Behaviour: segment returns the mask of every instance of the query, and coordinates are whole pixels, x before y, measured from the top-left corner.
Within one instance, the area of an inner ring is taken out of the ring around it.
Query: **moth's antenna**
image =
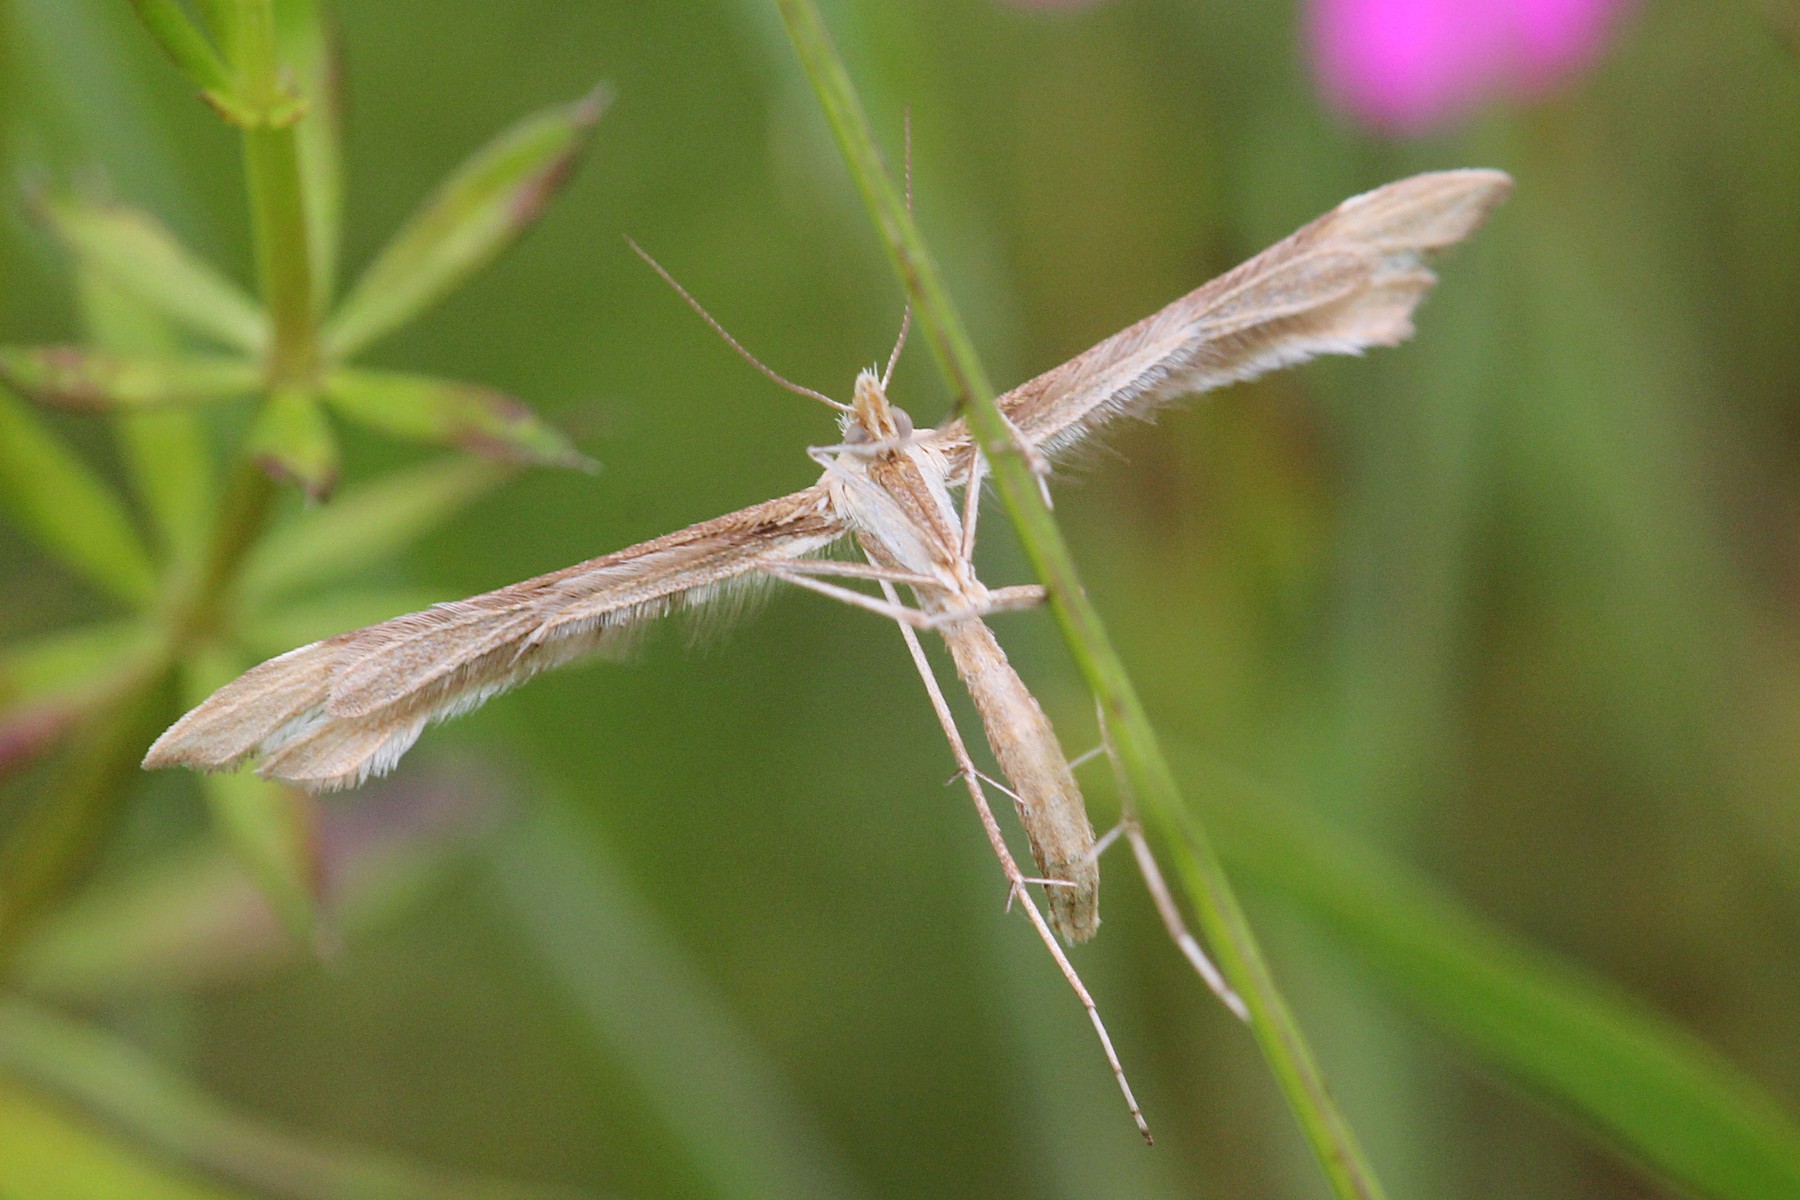
[[[903,113],[903,131],[904,147],[903,170],[905,207],[909,217],[913,212],[912,152],[910,113],[909,106]],[[912,314],[910,299],[905,307],[899,332],[881,379],[881,388],[886,392],[909,331]]]
[[[634,240],[627,236],[626,241],[632,250],[642,259],[735,351],[760,372],[786,390],[819,401],[836,410],[843,412],[853,412],[852,406],[835,400],[815,390],[791,382],[760,361],[730,334],[670,273]]]

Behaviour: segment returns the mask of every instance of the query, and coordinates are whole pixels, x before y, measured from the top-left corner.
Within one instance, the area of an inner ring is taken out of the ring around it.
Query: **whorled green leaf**
[[[196,555],[210,525],[217,487],[216,470],[203,426],[194,413],[171,410],[128,414],[113,422],[121,454],[136,493],[164,549],[172,559],[183,560]],[[78,271],[80,309],[91,343],[101,349],[121,355],[168,357],[178,352],[178,341],[170,323],[140,302],[130,298],[91,269]]]
[[[67,408],[98,412],[161,408],[236,398],[252,394],[262,383],[262,368],[254,362],[229,357],[201,356],[150,358],[123,356],[73,345],[0,347],[0,381],[38,402]]]
[[[9,983],[32,994],[85,1003],[243,983],[313,960],[311,952],[285,933],[238,857],[212,839],[164,854],[132,871],[105,876],[46,919],[9,965]],[[429,772],[360,793],[354,804],[321,806],[321,859],[334,929],[347,944],[390,927],[441,880],[469,847],[492,833],[502,805],[465,775],[433,777]]]
[[[129,1043],[95,1027],[16,1000],[0,1002],[0,1068],[71,1099],[156,1152],[254,1190],[257,1195],[294,1200],[571,1200],[578,1193],[528,1184],[463,1178],[360,1148],[329,1145],[271,1125],[222,1104]],[[42,1191],[11,1193],[0,1178],[0,1195],[42,1200],[101,1200],[116,1195],[122,1200],[200,1200],[200,1194],[147,1191]],[[0,1091],[0,1119],[6,1116],[5,1091]]]
[[[75,1114],[52,1103],[40,1092],[0,1075],[0,1195],[10,1200],[248,1200],[244,1193],[225,1191],[153,1158]]]
[[[1293,805],[1221,772],[1210,772],[1206,793],[1232,797],[1210,815],[1224,827],[1223,848],[1234,866],[1293,903],[1358,957],[1373,978],[1483,1060],[1531,1088],[1660,1177],[1719,1200],[1779,1200],[1800,1195],[1800,1121],[1740,1069],[1680,1027],[1600,978],[1487,924],[1444,894]]]
[[[598,88],[583,99],[526,117],[459,167],[370,264],[325,328],[325,343],[330,354],[344,358],[411,320],[508,247],[536,218],[568,172],[610,96]]]
[[[575,449],[565,435],[540,419],[530,408],[507,394],[485,386],[395,372],[345,368],[332,372],[325,384],[327,397],[337,411],[349,418],[403,438],[456,447],[503,461],[592,469],[594,464]]]
[[[208,103],[236,124],[247,124],[247,115],[235,93],[235,83],[230,70],[206,35],[174,0],[131,0],[141,20],[157,42]]]
[[[321,880],[317,801],[301,790],[267,781],[249,772],[205,775],[203,785],[216,828],[222,833],[288,932],[298,943],[314,945],[319,935],[319,908]],[[186,704],[197,704],[248,666],[225,652],[201,653],[185,667],[183,681]]]
[[[107,592],[135,606],[149,603],[156,592],[155,573],[143,542],[116,496],[20,402],[7,393],[0,391],[0,502],[19,526],[53,554]]]
[[[152,649],[156,632],[141,620],[122,620],[57,632],[0,646],[0,709],[84,690],[112,671]]]
[[[390,589],[359,588],[281,604],[267,611],[253,613],[240,620],[239,641],[258,656],[267,657],[407,613],[423,611],[446,597],[416,588]]]
[[[0,829],[0,961],[6,961],[30,933],[38,919],[66,895],[75,881],[92,868],[136,778],[142,754],[164,719],[160,699],[167,676],[159,659],[143,665],[137,678],[123,680],[96,704],[82,707],[63,736],[64,748],[46,785],[19,798],[25,802]]]
[[[484,494],[509,474],[505,467],[478,459],[448,457],[347,488],[329,504],[303,513],[259,542],[246,562],[240,584],[241,595],[252,610],[283,594],[340,580],[395,554]]]
[[[272,395],[258,416],[246,442],[246,450],[273,478],[295,481],[313,500],[323,500],[335,488],[339,471],[338,441],[318,400],[303,391],[283,391]]]
[[[259,306],[244,290],[186,249],[165,226],[143,211],[124,205],[100,203],[69,197],[42,197],[37,207],[57,234],[83,262],[109,279],[114,285],[189,330],[252,354],[260,354],[268,342],[268,323]]]
[[[277,48],[281,59],[297,76],[308,105],[296,128],[297,147],[307,229],[312,285],[322,313],[334,290],[340,243],[344,187],[341,142],[343,103],[342,61],[334,30],[320,0],[288,0],[275,6]]]

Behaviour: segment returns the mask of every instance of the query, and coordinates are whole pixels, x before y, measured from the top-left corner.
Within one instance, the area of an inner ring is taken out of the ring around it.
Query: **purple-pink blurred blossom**
[[[1549,88],[1596,58],[1627,0],[1312,0],[1310,35],[1312,56],[1323,87],[1333,102],[1362,121],[1392,133],[1416,133],[1461,116],[1492,98],[1529,96]]]

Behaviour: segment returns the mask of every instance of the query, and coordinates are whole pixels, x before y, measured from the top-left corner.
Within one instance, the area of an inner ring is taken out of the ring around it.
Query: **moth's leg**
[[[998,612],[1039,607],[1046,601],[1047,591],[1042,585],[1030,584],[991,589],[988,594],[989,602],[984,612]]]
[[[851,577],[861,579],[882,580],[910,586],[941,586],[941,581],[932,577],[890,568],[867,562],[850,562],[832,559],[784,558],[769,560],[766,569],[775,572],[790,572],[796,574]]]
[[[903,623],[898,626],[934,709],[983,827],[1008,883],[1008,906],[1016,899],[1022,904],[1032,924],[1091,1021],[1108,1062],[1131,1113],[1146,1143],[1153,1140],[1095,1003],[1054,936],[1027,887],[1027,880],[1013,858],[983,790],[981,773],[974,764],[912,625]],[[881,581],[882,591],[890,603],[899,603],[892,583]]]
[[[974,551],[984,462],[979,447],[970,443],[970,463],[965,481],[962,520],[962,535],[959,553],[962,562],[970,564]]]
[[[788,569],[789,564],[771,565],[763,568],[770,576],[894,620],[904,628],[931,628],[944,618],[910,608],[899,602],[890,582],[884,579],[880,580],[889,597],[885,600],[815,578],[808,574]]]
[[[1123,833],[1131,846],[1140,873],[1169,935],[1208,987],[1229,1010],[1241,1020],[1248,1022],[1251,1016],[1243,1000],[1231,987],[1187,926],[1178,905],[1168,887],[1139,823],[1131,790],[1111,738],[1103,710],[1098,712],[1103,751],[1112,765],[1121,798],[1122,816],[1119,826],[1096,846],[1094,853],[1098,853],[1103,843]]]

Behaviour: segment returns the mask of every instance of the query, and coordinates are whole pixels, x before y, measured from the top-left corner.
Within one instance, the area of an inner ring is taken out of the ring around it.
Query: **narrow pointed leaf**
[[[140,210],[123,205],[95,203],[73,198],[46,198],[38,205],[53,229],[79,258],[123,290],[189,330],[250,353],[259,354],[268,341],[267,321],[258,305],[244,290],[186,249],[164,225]]]
[[[442,592],[416,588],[378,589],[360,588],[350,591],[284,603],[267,612],[254,613],[240,621],[240,641],[260,657],[272,657],[297,647],[405,614],[424,610],[447,599]],[[327,507],[335,510],[340,500]]]
[[[249,435],[247,450],[272,477],[297,483],[315,500],[325,499],[336,485],[339,468],[339,454],[336,438],[318,401],[307,393],[287,391],[274,394],[265,405]]]
[[[1223,844],[1232,863],[1287,899],[1359,957],[1373,978],[1487,1062],[1524,1083],[1660,1177],[1719,1200],[1769,1200],[1800,1195],[1800,1121],[1740,1069],[1686,1031],[1608,982],[1487,924],[1442,893],[1293,805],[1218,772],[1209,772],[1207,793],[1234,795],[1212,811],[1228,832]]]
[[[153,1150],[255,1191],[256,1195],[295,1200],[573,1200],[577,1193],[525,1184],[463,1178],[357,1147],[333,1145],[279,1128],[222,1104],[129,1043],[109,1033],[42,1008],[10,1000],[0,1002],[0,1068],[67,1097]],[[17,1192],[18,1197],[161,1200],[201,1200],[195,1195],[130,1190],[113,1192],[68,1190]],[[0,1195],[14,1196],[0,1184]]]
[[[131,604],[147,604],[155,594],[155,575],[147,551],[116,496],[19,401],[0,390],[0,507],[44,548],[109,593]]]
[[[47,918],[9,966],[9,983],[32,993],[80,1003],[96,1003],[257,981],[288,968],[317,963],[311,953],[284,932],[238,858],[216,839],[208,838],[159,856],[127,872],[108,874]],[[319,844],[333,927],[347,943],[388,928],[410,911],[471,847],[492,833],[504,806],[461,771],[450,778],[420,773],[359,795],[354,804],[322,806]]]
[[[247,604],[253,608],[286,593],[343,579],[396,554],[425,533],[443,523],[509,475],[505,467],[480,460],[451,456],[346,489],[329,505],[310,510],[275,531],[256,546],[246,564],[240,585]]]
[[[400,373],[346,368],[333,373],[326,381],[327,396],[335,408],[345,416],[402,438],[458,447],[498,460],[589,469],[592,465],[561,432],[539,419],[526,405],[501,391],[483,386]]]
[[[609,98],[604,90],[598,89],[579,101],[531,115],[485,147],[452,174],[365,271],[326,328],[326,343],[333,356],[346,357],[411,320],[508,247],[536,218],[568,172]]]
[[[122,356],[74,345],[0,347],[0,381],[40,403],[93,412],[113,412],[170,407],[237,398],[252,394],[261,383],[262,368],[249,360],[209,356],[146,358]]]
[[[203,785],[215,823],[290,935],[302,945],[313,945],[317,937],[320,872],[316,801],[303,791],[268,781],[248,772],[204,776]],[[197,704],[248,666],[222,652],[200,656],[183,674],[186,703]]]
[[[207,102],[236,123],[244,123],[242,106],[235,94],[234,82],[229,68],[202,30],[193,23],[175,0],[131,0],[139,17],[160,46]]]
[[[156,633],[140,620],[122,620],[61,631],[0,646],[0,709],[85,690],[123,663],[138,658],[152,647]]]
[[[0,1076],[0,1163],[5,1164],[0,1193],[10,1200],[218,1200],[249,1200],[243,1193],[228,1192],[195,1179],[124,1144],[89,1121],[48,1102],[41,1093]]]
[[[334,30],[319,0],[290,0],[275,7],[279,56],[297,75],[308,104],[295,129],[314,293],[322,313],[334,290],[341,235],[343,184],[341,137],[343,106],[342,62]]]
[[[175,410],[122,415],[114,424],[123,463],[167,556],[181,562],[196,555],[209,527],[218,482],[205,431],[195,414]],[[78,272],[80,308],[91,343],[104,350],[123,355],[166,357],[176,354],[179,344],[169,322],[107,281],[90,268]]]

